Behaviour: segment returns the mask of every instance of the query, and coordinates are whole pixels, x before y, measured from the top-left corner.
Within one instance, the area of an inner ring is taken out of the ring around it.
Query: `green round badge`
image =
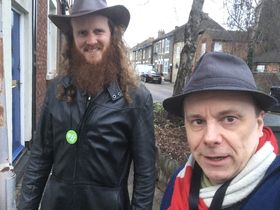
[[[66,134],[66,139],[69,144],[75,144],[78,138],[76,131],[72,130],[68,130]]]

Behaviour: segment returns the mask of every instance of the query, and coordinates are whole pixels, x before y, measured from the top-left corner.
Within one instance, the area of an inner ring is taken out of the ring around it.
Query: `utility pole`
[[[4,66],[11,66],[4,64],[4,51],[6,54],[6,49],[11,48],[11,46],[4,46],[3,38],[5,33],[11,33],[10,24],[6,24],[6,21],[3,20],[6,15],[2,15],[4,11],[8,11],[11,13],[11,1],[4,1],[0,0],[0,187],[0,209],[11,210],[16,210],[15,193],[15,188],[16,176],[13,170],[11,157],[10,152],[11,150],[8,139],[7,115],[6,102],[6,85],[7,79],[5,82],[5,77]],[[5,43],[4,43],[8,45],[12,42]],[[9,56],[8,52],[5,56]],[[6,71],[11,72],[6,69]],[[7,10],[6,9],[9,7],[9,9]]]

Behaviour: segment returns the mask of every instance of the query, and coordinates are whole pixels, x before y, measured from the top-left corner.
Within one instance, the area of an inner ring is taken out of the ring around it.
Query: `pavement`
[[[30,151],[25,150],[19,159],[15,164],[15,172],[17,176],[16,177],[16,203],[18,204],[22,183],[23,173],[24,173],[24,169],[26,166],[29,156]],[[161,199],[164,193],[157,188],[155,190],[153,205],[153,209],[151,210],[158,210],[160,209],[160,205]],[[128,181],[128,188],[130,196],[131,196],[133,189],[133,167],[131,167],[131,168]]]

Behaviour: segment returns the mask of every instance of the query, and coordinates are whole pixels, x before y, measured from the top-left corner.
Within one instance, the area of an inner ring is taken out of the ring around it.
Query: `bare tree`
[[[263,6],[263,0],[224,0],[224,6],[227,10],[229,15],[228,17],[227,24],[230,29],[238,30],[243,31],[247,31],[248,33],[248,43],[247,62],[250,68],[253,64],[253,59],[257,40],[256,36],[256,32],[258,28],[259,20],[260,16]]]
[[[280,23],[279,19],[280,5],[280,0],[224,0],[224,4],[228,11],[229,15],[227,23],[228,27],[232,29],[246,31],[250,32],[248,39],[248,52],[247,61],[249,66],[252,66],[253,57],[258,54],[271,51],[280,51]]]
[[[257,49],[257,53],[261,53],[271,51],[280,51],[280,20],[279,16],[280,12],[280,1],[278,0],[263,0],[262,10],[261,10],[260,14],[259,23],[257,28],[255,37]]]
[[[204,0],[193,0],[192,8],[190,12],[189,19],[186,25],[185,30],[184,40],[185,44],[182,50],[180,57],[180,63],[178,72],[174,87],[173,94],[174,95],[178,95],[181,91],[184,85],[185,81],[187,81],[189,78],[192,72],[193,65],[193,61],[196,49],[196,45],[199,29],[200,24],[203,18],[203,14],[202,10],[204,2]]]
[[[257,8],[259,8],[261,1],[262,0],[224,0],[224,6],[227,10],[228,14],[227,24],[230,29],[242,31],[248,31],[248,29],[255,27],[258,17],[257,12]]]

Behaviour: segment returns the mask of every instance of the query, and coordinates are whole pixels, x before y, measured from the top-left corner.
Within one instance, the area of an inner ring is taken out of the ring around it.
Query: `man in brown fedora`
[[[151,209],[152,205],[155,183],[155,149],[153,123],[153,111],[152,98],[148,90],[139,83],[129,62],[122,36],[129,23],[130,16],[129,12],[125,7],[120,5],[108,7],[105,0],[76,0],[72,8],[71,15],[50,15],[49,17],[65,36],[67,43],[62,55],[63,59],[59,71],[58,77],[49,85],[44,104],[40,121],[31,151],[22,186],[22,193],[19,205],[19,210],[37,210],[39,206],[41,210],[102,210]],[[131,200],[129,197],[127,185],[130,168],[132,161],[134,174],[133,190]]]
[[[166,189],[161,205],[161,210],[248,210],[271,210],[280,209],[280,159],[278,155],[278,147],[276,138],[270,128],[264,126],[264,114],[276,101],[274,98],[258,90],[250,69],[242,59],[225,53],[211,52],[203,55],[197,65],[191,78],[184,88],[182,94],[166,99],[163,103],[164,108],[169,112],[184,118],[186,134],[191,153],[186,163],[179,167],[171,178]]]

